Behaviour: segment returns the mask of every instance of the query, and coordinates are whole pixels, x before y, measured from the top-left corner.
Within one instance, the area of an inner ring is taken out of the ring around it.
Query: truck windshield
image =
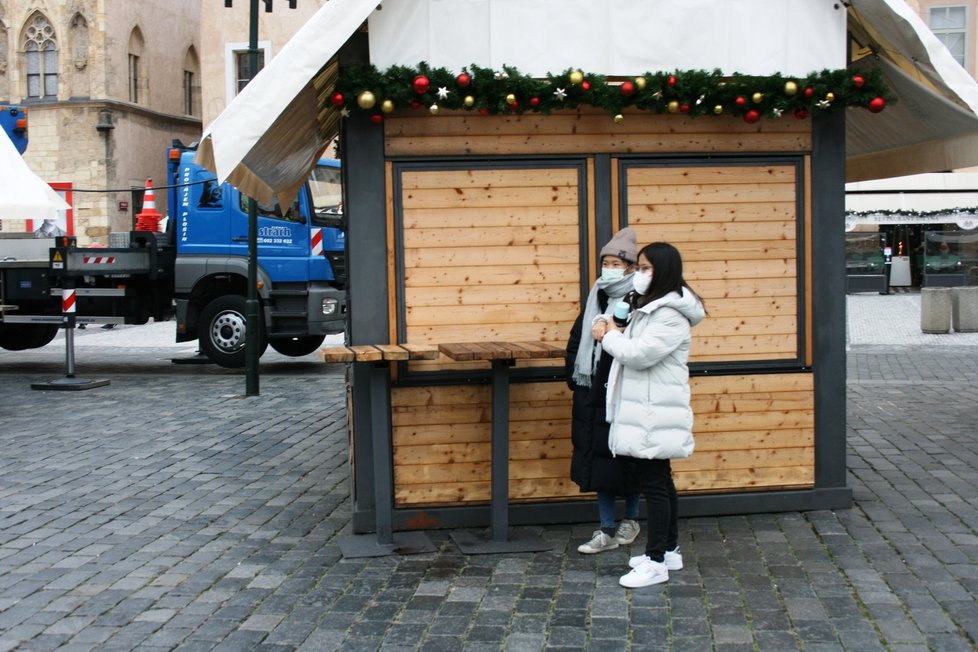
[[[315,214],[320,216],[333,215],[342,215],[342,197],[341,170],[336,164],[330,165],[320,164],[315,167],[310,177],[309,184],[313,200]]]

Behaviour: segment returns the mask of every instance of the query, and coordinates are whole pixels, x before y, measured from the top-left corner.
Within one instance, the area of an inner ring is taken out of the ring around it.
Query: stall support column
[[[509,372],[514,360],[492,360],[492,406],[491,463],[492,467],[491,488],[491,539],[496,542],[506,542],[508,538],[508,496],[509,492],[508,473],[509,439]]]
[[[373,451],[372,467],[374,490],[375,533],[342,537],[338,541],[342,555],[346,558],[376,557],[397,554],[415,554],[433,552],[435,548],[430,539],[424,532],[414,531],[393,533],[393,463],[391,451],[391,432],[388,393],[390,358],[378,359],[372,356],[379,355],[377,350],[364,352],[365,358],[354,357],[354,364],[369,364],[368,381],[370,410],[371,414],[370,435]],[[358,347],[369,350],[373,347]]]

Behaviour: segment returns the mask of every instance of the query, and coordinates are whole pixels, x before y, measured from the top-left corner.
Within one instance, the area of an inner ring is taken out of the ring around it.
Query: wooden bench
[[[342,346],[321,348],[319,352],[321,360],[326,363],[345,362],[366,362],[389,361],[422,360],[438,359],[439,355],[438,345],[421,345],[406,343],[396,345],[386,344]]]

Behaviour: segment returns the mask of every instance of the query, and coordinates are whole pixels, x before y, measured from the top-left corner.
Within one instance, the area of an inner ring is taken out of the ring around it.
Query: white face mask
[[[621,268],[602,268],[601,275],[601,279],[605,281],[614,281],[622,279],[625,274],[625,269]]]
[[[648,273],[641,273],[637,272],[632,276],[634,290],[639,294],[645,294],[651,285],[652,277],[652,271]]]

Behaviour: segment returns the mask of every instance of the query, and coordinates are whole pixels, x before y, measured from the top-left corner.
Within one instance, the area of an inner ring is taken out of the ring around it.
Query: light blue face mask
[[[602,281],[615,281],[623,278],[626,270],[622,268],[602,268],[601,277]]]

